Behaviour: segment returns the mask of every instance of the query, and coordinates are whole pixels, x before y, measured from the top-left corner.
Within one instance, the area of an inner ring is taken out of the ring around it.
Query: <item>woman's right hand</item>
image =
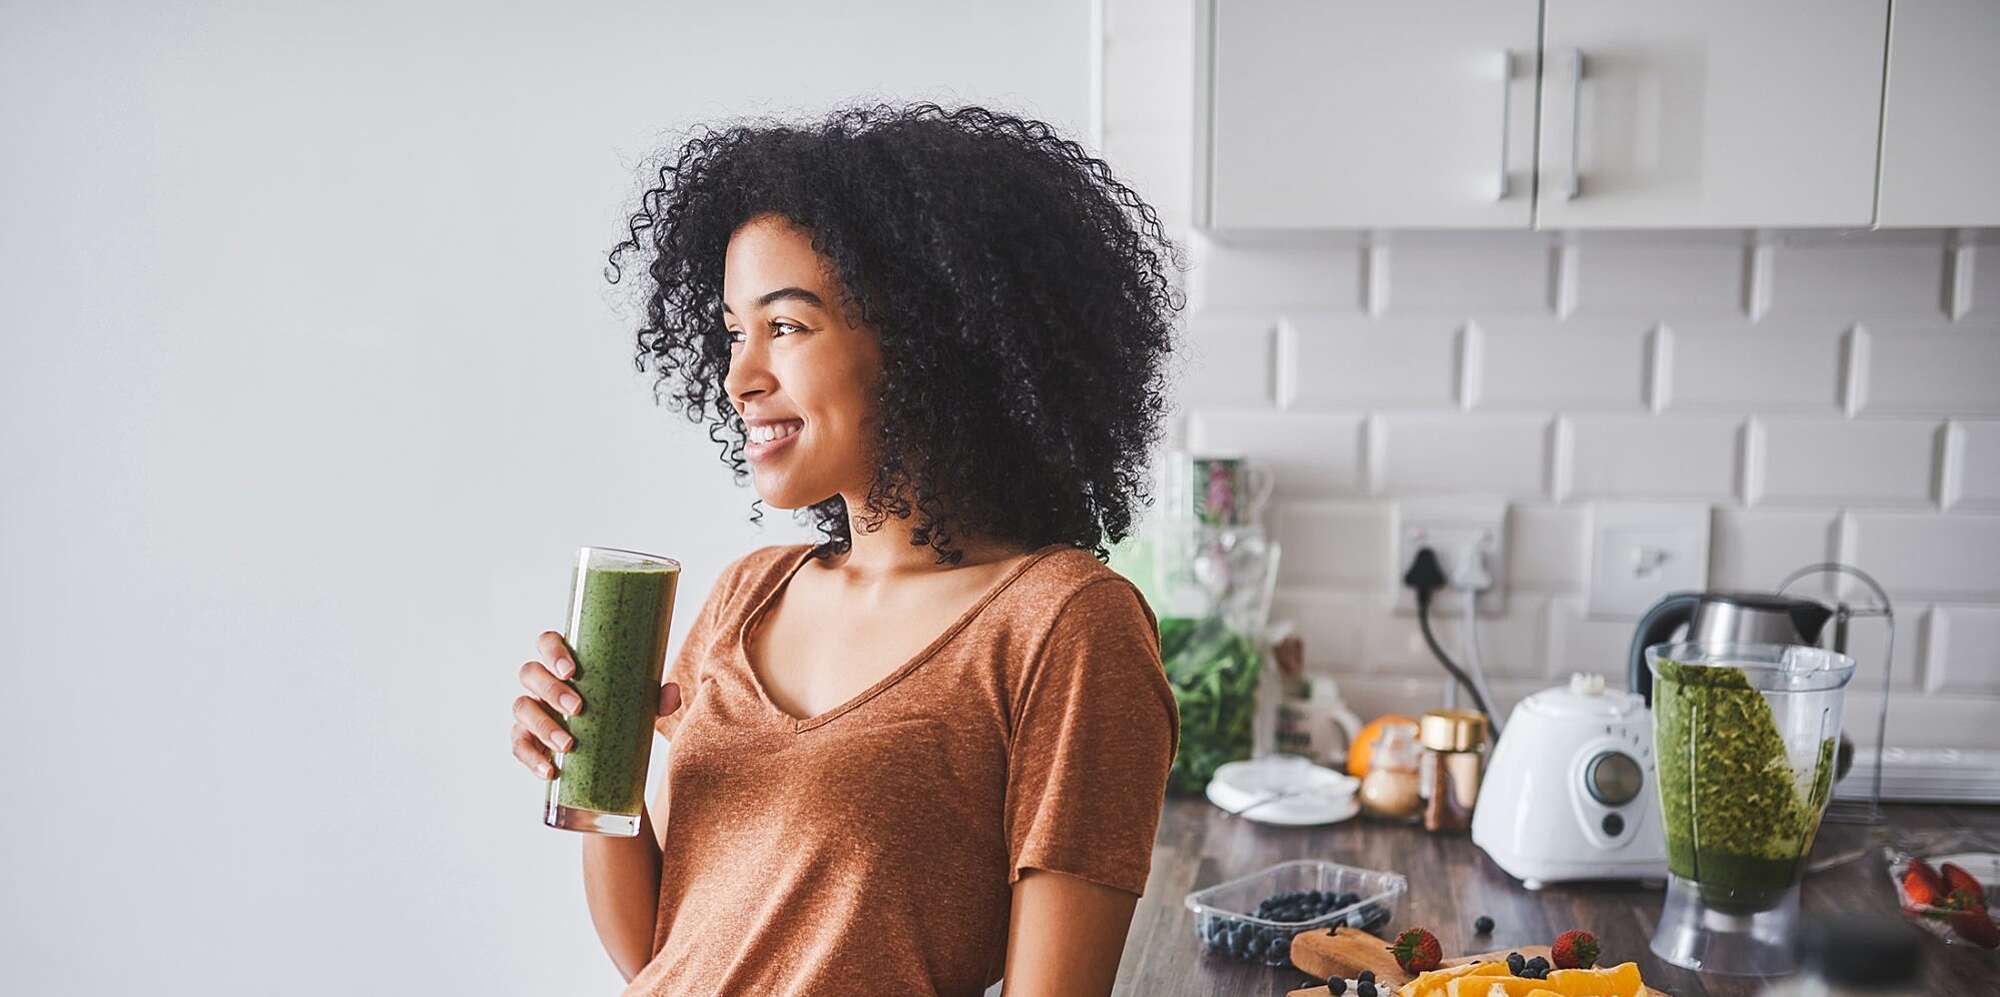
[[[519,679],[528,693],[515,698],[512,711],[514,720],[510,733],[513,756],[545,781],[555,776],[552,752],[573,750],[576,741],[557,716],[576,716],[585,707],[578,693],[564,681],[575,676],[576,666],[561,634],[548,629],[537,636],[538,657],[525,662],[519,669]],[[680,707],[680,693],[677,683],[664,683],[660,691],[659,716],[668,716]]]

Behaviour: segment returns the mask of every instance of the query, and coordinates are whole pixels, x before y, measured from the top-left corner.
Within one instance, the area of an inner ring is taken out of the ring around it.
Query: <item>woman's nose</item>
[[[732,397],[740,399],[770,389],[772,381],[764,346],[753,336],[746,339],[733,353],[724,382],[725,391]]]

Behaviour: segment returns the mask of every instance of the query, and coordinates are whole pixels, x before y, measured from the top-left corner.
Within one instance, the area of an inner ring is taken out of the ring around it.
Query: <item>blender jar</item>
[[[1655,645],[1645,651],[1653,677],[1655,753],[1670,876],[1664,908],[1650,947],[1664,960],[1704,972],[1775,976],[1797,970],[1792,944],[1797,925],[1800,876],[1831,792],[1845,686],[1854,673],[1852,658],[1816,647],[1765,643],[1684,643]]]

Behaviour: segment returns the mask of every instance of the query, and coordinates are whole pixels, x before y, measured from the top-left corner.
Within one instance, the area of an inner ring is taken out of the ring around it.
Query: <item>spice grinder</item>
[[[1655,777],[1667,849],[1668,889],[1650,948],[1660,959],[1705,973],[1765,976],[1795,972],[1800,879],[1834,781],[1844,690],[1854,671],[1854,660],[1836,651],[1798,644],[1718,642],[1687,642],[1649,646],[1644,655],[1652,676]]]

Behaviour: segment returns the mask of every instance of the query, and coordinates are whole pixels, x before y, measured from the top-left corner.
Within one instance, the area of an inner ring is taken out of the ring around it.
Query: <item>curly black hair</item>
[[[656,369],[655,395],[707,427],[739,485],[745,478],[745,428],[723,385],[731,355],[721,310],[726,246],[739,225],[768,212],[797,225],[840,281],[843,313],[880,337],[884,374],[874,405],[880,428],[873,479],[860,520],[870,532],[888,515],[918,516],[912,543],[934,547],[941,563],[959,563],[955,534],[1031,547],[1062,542],[1092,551],[1100,561],[1133,529],[1134,503],[1150,499],[1149,461],[1170,405],[1164,361],[1174,350],[1175,316],[1186,304],[1167,267],[1186,271],[1184,251],[1165,235],[1156,212],[1097,159],[1044,123],[970,105],[951,110],[927,103],[844,106],[802,125],[767,119],[739,120],[723,130],[697,125],[683,145],[653,162],[658,172],[627,219],[629,237],[610,250],[606,278],[617,285],[627,253],[642,253],[647,272],[634,367]],[[827,558],[851,546],[846,500],[836,495],[808,507],[825,539],[812,554]]]

